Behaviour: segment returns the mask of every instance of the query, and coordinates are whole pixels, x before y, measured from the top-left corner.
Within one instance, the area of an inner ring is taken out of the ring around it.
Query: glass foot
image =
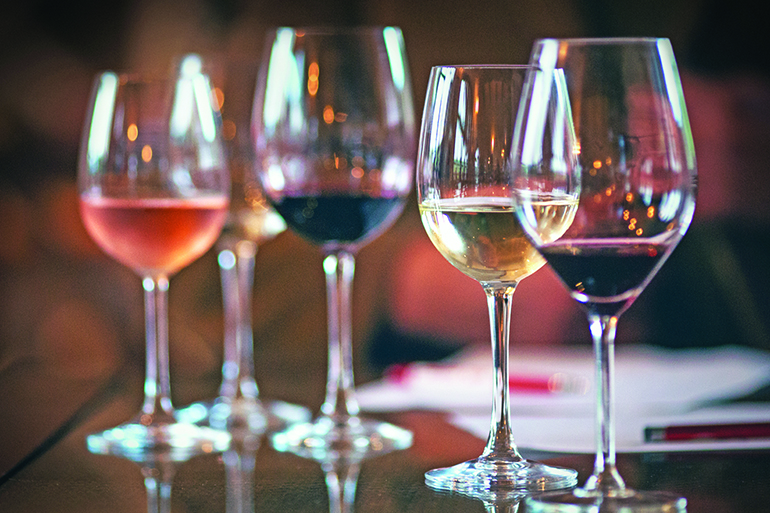
[[[677,495],[666,492],[639,492],[627,489],[607,495],[603,495],[599,492],[577,489],[567,492],[555,492],[526,497],[527,512],[538,513],[664,513],[684,513],[686,509],[686,499]]]
[[[158,424],[147,426],[137,422],[131,422],[88,436],[86,440],[89,451],[95,454],[113,455],[136,461],[146,461],[154,455],[161,455],[172,461],[182,461],[198,454],[227,451],[232,437],[228,432],[187,423]]]
[[[327,459],[336,455],[353,453],[362,451],[367,453],[384,452],[409,448],[412,443],[412,432],[385,422],[355,417],[343,424],[337,424],[327,417],[321,416],[313,422],[294,424],[287,429],[272,435],[271,440],[273,447],[279,452],[290,452],[305,457],[317,459]]]
[[[294,423],[307,422],[312,418],[309,408],[277,400],[261,401],[254,401],[241,398],[231,404],[218,400],[193,403],[175,412],[175,418],[179,421],[193,424],[208,425],[219,428],[235,424],[248,427],[252,431],[256,432],[265,431],[278,431]]]
[[[483,456],[451,467],[434,469],[425,473],[425,484],[432,489],[452,491],[479,498],[502,499],[508,497],[513,498],[524,493],[553,490],[574,487],[577,483],[577,471],[570,469],[551,466],[525,460],[515,460],[492,458]]]

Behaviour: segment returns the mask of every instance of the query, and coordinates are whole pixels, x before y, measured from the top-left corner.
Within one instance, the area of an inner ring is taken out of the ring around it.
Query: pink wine
[[[85,196],[80,199],[81,214],[87,230],[100,247],[111,256],[143,276],[157,274],[169,275],[185,267],[205,253],[213,244],[221,231],[227,215],[228,199],[224,197],[150,199],[138,198],[106,198]]]

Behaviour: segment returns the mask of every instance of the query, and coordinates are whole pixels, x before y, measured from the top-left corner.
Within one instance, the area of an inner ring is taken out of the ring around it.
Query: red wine
[[[593,305],[602,314],[616,315],[620,309],[628,307],[642,291],[646,281],[656,270],[667,249],[663,244],[628,242],[573,240],[547,244],[538,248],[553,269],[571,290],[573,296],[584,303]]]
[[[362,195],[324,194],[325,195],[286,196],[274,204],[275,209],[280,213],[288,225],[298,234],[319,245],[352,245],[373,237],[383,231],[399,213],[404,203],[404,198],[396,197],[385,198]]]
[[[228,200],[224,197],[183,199],[179,198],[157,199],[82,197],[80,201],[81,213],[85,226],[92,237],[106,253],[143,276],[156,273],[171,274],[183,268],[205,253],[213,244],[218,236],[227,216]]]

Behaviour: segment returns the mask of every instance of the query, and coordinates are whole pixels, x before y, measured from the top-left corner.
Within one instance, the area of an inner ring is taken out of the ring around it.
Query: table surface
[[[190,512],[202,511],[309,512],[341,511],[374,512],[458,512],[515,511],[509,504],[485,505],[482,501],[460,495],[435,492],[425,486],[423,473],[431,468],[450,465],[479,455],[485,442],[449,424],[439,412],[411,411],[387,415],[388,420],[413,430],[415,442],[411,448],[382,455],[345,468],[322,468],[321,463],[273,450],[264,436],[257,445],[237,454],[204,454],[178,464],[172,469],[171,511]],[[5,412],[0,428],[0,512],[135,512],[148,510],[143,475],[152,475],[154,471],[118,457],[90,454],[85,445],[85,435],[121,423],[138,410],[141,401],[139,372],[99,381],[77,380],[52,374],[31,360],[0,370],[0,408]],[[770,451],[743,451],[726,453],[698,452],[667,454],[621,454],[618,458],[619,469],[630,486],[640,489],[673,491],[687,497],[689,513],[764,511],[770,503]],[[593,455],[544,455],[546,462],[578,469],[580,484],[590,475]],[[353,483],[344,498],[354,506],[339,510],[330,499],[329,488],[346,481]],[[253,456],[254,473],[234,472],[229,464],[233,455],[247,467]],[[237,499],[251,496],[244,509],[238,509]],[[520,505],[518,512],[526,512],[526,505]]]

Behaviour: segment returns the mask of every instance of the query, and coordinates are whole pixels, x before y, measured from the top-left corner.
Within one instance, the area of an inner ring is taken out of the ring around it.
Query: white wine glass
[[[289,423],[308,420],[311,412],[305,407],[277,400],[267,400],[261,397],[255,374],[253,325],[252,320],[253,294],[256,259],[259,248],[285,231],[286,225],[282,217],[269,205],[253,173],[253,150],[248,139],[252,93],[240,85],[250,76],[249,67],[237,62],[228,64],[225,72],[213,70],[215,88],[223,123],[223,132],[231,180],[230,206],[226,222],[216,245],[222,290],[224,319],[224,346],[221,382],[216,399],[196,402],[176,411],[177,419],[235,431],[246,429],[255,432],[280,429]],[[214,69],[220,63],[212,63]]]
[[[614,403],[614,339],[619,316],[628,309],[665,262],[690,225],[694,213],[697,177],[693,142],[673,49],[667,39],[645,38],[594,39],[538,40],[533,47],[530,64],[538,67],[528,78],[516,131],[512,188],[518,217],[534,246],[540,251],[572,295],[587,313],[596,357],[596,457],[594,471],[582,488],[527,499],[528,511],[681,511],[687,500],[667,492],[637,492],[626,486],[616,466]],[[576,197],[578,204],[572,224],[557,238],[538,223],[539,204],[535,200],[543,193]]]
[[[125,424],[87,437],[87,443],[91,451],[140,458],[146,452],[170,452],[172,459],[201,451],[224,450],[231,438],[227,432],[175,420],[170,388],[167,295],[170,277],[208,251],[217,239],[227,216],[230,181],[220,134],[220,121],[207,75],[203,73],[201,59],[191,54],[184,60],[171,80],[152,80],[107,71],[96,76],[83,136],[78,173],[81,217],[89,234],[106,253],[141,276],[145,299],[146,369],[143,404],[139,413]]]
[[[258,75],[252,119],[256,163],[255,168],[267,198],[293,231],[319,247],[324,255],[323,268],[326,277],[328,325],[328,369],[326,393],[320,414],[313,422],[298,423],[272,436],[273,446],[281,451],[305,447],[321,450],[340,451],[370,447],[384,450],[409,447],[413,438],[409,431],[388,423],[360,417],[355,393],[352,354],[352,287],[356,252],[388,228],[402,211],[413,184],[415,126],[409,73],[401,30],[394,27],[310,28],[282,27],[268,34],[265,54]]]
[[[440,66],[432,68],[425,103],[417,164],[418,203],[423,224],[432,243],[452,265],[481,284],[486,295],[490,318],[494,390],[491,428],[485,449],[479,457],[451,467],[431,470],[425,476],[427,485],[435,489],[456,491],[480,497],[500,498],[528,492],[567,488],[576,485],[578,472],[526,460],[520,454],[515,443],[511,424],[508,379],[511,302],[518,283],[546,263],[526,238],[514,213],[509,190],[511,177],[508,161],[517,109],[527,66],[493,66]],[[537,215],[557,235],[569,225],[575,204],[554,198],[542,198]]]

